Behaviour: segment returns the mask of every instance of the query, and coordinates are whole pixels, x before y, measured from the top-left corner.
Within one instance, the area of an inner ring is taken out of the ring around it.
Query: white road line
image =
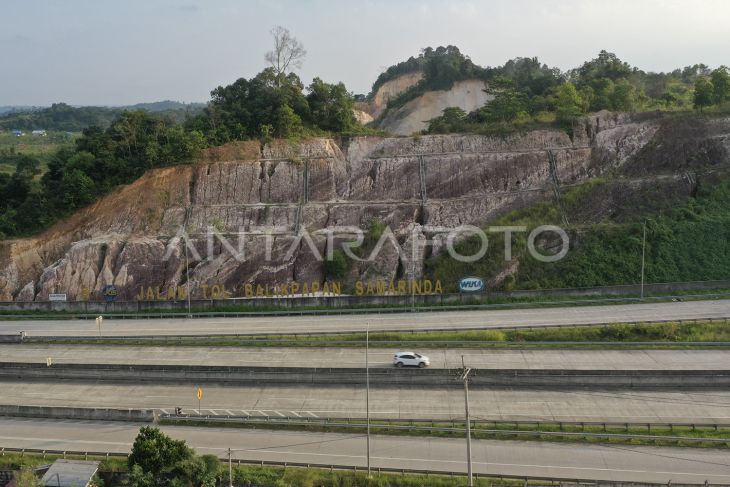
[[[260,410],[255,410],[254,412],[258,413],[258,415],[262,416],[266,416],[268,417],[269,415]]]
[[[310,411],[306,411],[306,413],[310,415],[312,417],[317,418],[320,416],[318,416],[314,413]]]
[[[219,413],[215,411],[217,410],[209,409],[207,410],[213,414],[213,415],[218,416],[219,414]]]
[[[290,411],[293,415],[297,417],[302,417],[295,411]]]
[[[229,410],[227,409],[224,411],[230,416],[235,416],[235,414]]]
[[[160,411],[164,414],[169,414],[169,412],[165,409],[160,408]]]
[[[286,417],[285,415],[278,411],[272,411],[281,417]]]
[[[247,416],[250,416],[250,413],[249,412],[245,410],[241,410],[242,413]]]

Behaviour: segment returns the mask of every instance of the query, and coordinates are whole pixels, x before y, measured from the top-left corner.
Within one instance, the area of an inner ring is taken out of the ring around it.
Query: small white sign
[[[63,293],[52,293],[54,294],[49,294],[49,301],[67,301],[67,295]]]

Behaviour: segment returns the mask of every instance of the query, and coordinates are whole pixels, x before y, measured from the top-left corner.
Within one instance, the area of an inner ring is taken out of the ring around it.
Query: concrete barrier
[[[310,384],[362,385],[365,381],[365,370],[360,368],[300,368],[151,365],[87,364],[55,364],[48,368],[45,364],[0,362],[0,378],[20,380],[55,380],[168,383]],[[474,369],[471,384],[476,387],[555,388],[658,388],[691,389],[725,388],[730,386],[730,370],[570,370],[548,369],[535,370],[525,369]],[[457,370],[445,369],[416,369],[372,368],[370,372],[370,382],[374,385],[397,386],[460,386]]]
[[[0,416],[13,417],[60,419],[83,420],[114,421],[145,422],[152,422],[156,419],[154,410],[148,409],[120,409],[98,408],[82,408],[66,407],[44,406],[0,405]]]
[[[563,297],[568,298],[584,297],[605,298],[626,296],[638,298],[643,288],[638,284],[619,285],[577,288],[500,291],[486,291],[475,293],[451,293],[416,295],[405,294],[395,295],[375,295],[359,296],[355,295],[280,297],[262,297],[219,299],[192,299],[191,304],[194,309],[203,311],[228,306],[246,306],[253,312],[258,308],[269,314],[272,308],[294,311],[309,308],[319,308],[342,309],[361,308],[365,306],[402,308],[407,311],[414,303],[420,306],[469,305],[504,299],[530,299],[550,297],[555,298]],[[187,309],[187,300],[159,300],[155,301],[65,301],[16,301],[0,302],[0,311],[8,312],[19,311],[34,311],[50,313],[60,312],[88,314],[143,313],[148,312],[182,311]],[[730,289],[730,280],[682,282],[645,284],[643,293],[668,295],[695,291],[699,292]]]

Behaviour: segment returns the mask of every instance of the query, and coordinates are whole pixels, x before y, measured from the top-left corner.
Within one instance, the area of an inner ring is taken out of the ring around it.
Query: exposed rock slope
[[[67,293],[70,299],[95,298],[107,283],[116,285],[122,299],[132,299],[141,286],[168,287],[185,282],[184,246],[173,238],[184,231],[196,240],[189,259],[193,284],[219,283],[232,287],[247,283],[323,282],[325,275],[315,253],[326,254],[328,242],[325,235],[312,235],[311,245],[295,238],[300,232],[340,226],[367,228],[374,219],[391,226],[401,244],[416,241],[418,252],[402,252],[392,245],[384,250],[377,261],[354,266],[351,278],[392,278],[403,275],[420,275],[424,255],[438,250],[437,244],[423,246],[424,238],[439,240],[432,227],[486,224],[503,213],[552,196],[555,177],[561,185],[577,183],[607,172],[622,174],[620,184],[631,185],[633,180],[674,181],[696,165],[705,167],[719,161],[726,165],[730,144],[730,119],[713,119],[695,136],[697,146],[715,154],[704,161],[681,159],[656,162],[665,154],[655,142],[656,131],[665,130],[661,116],[634,117],[604,113],[587,118],[571,138],[560,130],[540,130],[501,138],[471,135],[445,135],[410,138],[361,137],[338,143],[330,139],[313,139],[294,145],[284,142],[259,147],[258,143],[240,143],[212,150],[197,164],[154,170],[34,238],[0,243],[0,300],[44,300],[53,292]],[[215,238],[211,254],[205,236],[209,231],[229,236],[235,246],[238,232],[249,232],[243,241],[245,258],[221,250],[221,241]],[[272,259],[266,259],[265,239],[273,241]]]

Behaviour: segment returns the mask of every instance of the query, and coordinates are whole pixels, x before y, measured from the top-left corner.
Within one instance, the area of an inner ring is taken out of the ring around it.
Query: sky
[[[298,74],[307,85],[315,75],[329,82],[343,81],[354,93],[367,93],[379,73],[389,66],[416,54],[424,47],[453,44],[481,66],[497,66],[514,57],[538,57],[542,62],[567,70],[578,66],[604,49],[616,53],[621,59],[646,71],[666,71],[701,62],[713,67],[730,64],[730,0],[450,0],[332,0],[3,0],[0,4],[0,105],[48,105],[57,101],[78,105],[121,105],[170,99],[185,102],[205,102],[214,87],[228,84],[241,77],[250,78],[265,68],[264,54],[272,45],[270,29],[277,24],[285,27],[304,44],[308,54]]]

